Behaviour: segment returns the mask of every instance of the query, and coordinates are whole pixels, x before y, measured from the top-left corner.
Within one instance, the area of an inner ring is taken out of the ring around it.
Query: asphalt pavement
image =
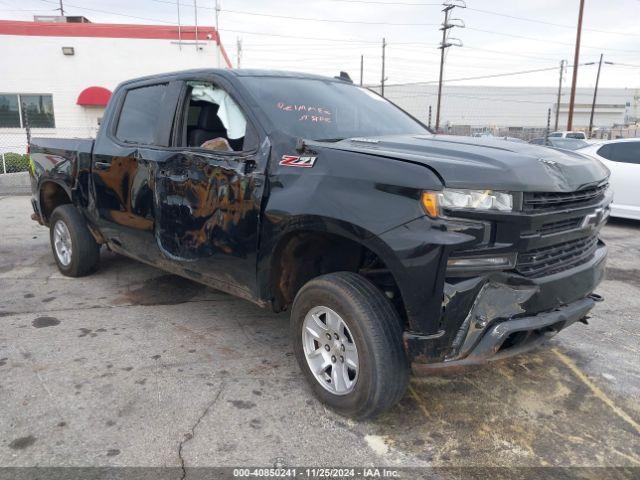
[[[413,379],[401,404],[372,421],[356,422],[340,417],[318,402],[305,384],[291,350],[287,314],[275,314],[238,299],[103,250],[99,272],[80,280],[63,277],[56,268],[50,249],[47,229],[31,221],[28,196],[0,197],[0,466],[120,466],[188,468],[198,466],[443,466],[447,467],[574,466],[640,467],[640,337],[638,315],[640,308],[640,222],[611,221],[602,234],[610,249],[607,279],[598,290],[606,299],[594,309],[589,325],[574,324],[537,351],[505,361],[439,376]]]

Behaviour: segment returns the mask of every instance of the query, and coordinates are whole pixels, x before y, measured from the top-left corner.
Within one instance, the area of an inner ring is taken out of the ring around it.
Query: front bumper
[[[536,347],[546,340],[570,325],[585,318],[596,302],[595,298],[588,297],[553,311],[533,316],[514,319],[500,322],[488,328],[477,344],[464,358],[454,359],[434,364],[412,363],[412,369],[417,375],[430,373],[444,368],[482,364],[486,362],[498,360],[523,353]]]
[[[415,373],[427,372],[447,366],[477,364],[518,354],[535,347],[549,337],[586,316],[595,303],[593,292],[604,276],[607,248],[601,243],[592,259],[569,270],[537,279],[529,279],[513,273],[502,272],[445,284],[445,300],[443,304],[443,322],[458,325],[454,328],[444,328],[434,335],[428,335],[407,331],[404,335],[405,348]]]

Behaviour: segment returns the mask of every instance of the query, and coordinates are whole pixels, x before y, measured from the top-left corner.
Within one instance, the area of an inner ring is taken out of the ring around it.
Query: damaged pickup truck
[[[603,276],[607,249],[597,236],[607,217],[612,196],[608,183],[609,171],[598,161],[567,151],[499,140],[433,135],[424,125],[376,93],[352,84],[347,75],[331,78],[293,73],[243,70],[197,70],[147,77],[122,83],[113,94],[96,140],[35,138],[30,145],[34,219],[49,227],[53,254],[61,273],[77,278],[97,270],[100,246],[278,311],[290,310],[292,349],[316,396],[340,413],[357,418],[371,417],[395,404],[405,393],[410,369],[420,374],[446,366],[476,364],[521,353],[577,321],[584,320],[600,297],[593,293]]]

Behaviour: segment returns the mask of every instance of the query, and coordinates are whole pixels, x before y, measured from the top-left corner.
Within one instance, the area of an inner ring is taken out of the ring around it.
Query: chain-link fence
[[[0,174],[12,173],[28,171],[29,165],[29,159],[27,153],[27,138],[26,131],[15,129],[18,131],[0,133],[0,158],[1,162],[0,169]]]
[[[54,129],[20,129],[16,128],[8,129],[4,129],[0,128],[0,175],[11,173],[25,172],[29,170],[30,161],[27,152],[27,148],[29,135],[32,137],[71,138],[95,138],[98,129],[83,126],[79,127],[58,127]]]
[[[79,127],[58,127],[50,129],[37,129],[0,128],[0,195],[16,195],[29,194],[31,190],[29,172],[30,167],[30,158],[27,152],[29,137],[34,138],[42,137],[53,138],[95,138],[98,129],[83,126]]]
[[[629,126],[624,126],[608,128],[603,128],[595,130],[593,134],[592,138],[608,140],[626,138],[633,138],[640,137],[640,124]]]

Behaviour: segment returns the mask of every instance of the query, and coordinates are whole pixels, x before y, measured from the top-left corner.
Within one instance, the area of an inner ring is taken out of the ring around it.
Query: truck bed
[[[47,138],[36,137],[31,139],[29,146],[32,167],[30,171],[34,201],[38,200],[35,196],[42,191],[40,187],[46,182],[51,182],[61,186],[74,203],[84,203],[86,199],[94,140],[89,138],[85,139]]]

